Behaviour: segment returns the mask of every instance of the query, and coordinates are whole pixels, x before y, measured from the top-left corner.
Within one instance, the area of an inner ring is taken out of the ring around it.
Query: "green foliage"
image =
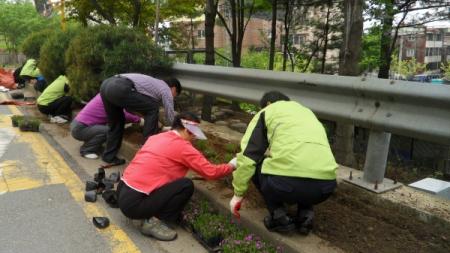
[[[398,58],[395,54],[392,58],[391,65],[391,70],[399,74],[405,78],[406,79],[408,79],[412,77],[417,74],[424,72],[426,69],[426,64],[422,63],[418,63],[414,57],[410,59],[405,60],[398,62]]]
[[[211,239],[218,238],[223,238],[224,226],[227,223],[224,216],[216,214],[209,213],[205,213],[198,216],[194,221],[192,225],[194,230],[203,237],[203,239],[207,241]]]
[[[40,52],[42,45],[46,42],[53,32],[54,31],[50,30],[46,29],[41,31],[31,33],[23,42],[21,46],[22,50],[22,52],[28,57],[26,58],[31,58],[36,60],[39,61],[40,57]]]
[[[363,34],[362,43],[362,55],[360,63],[360,67],[362,71],[372,71],[378,68],[380,63],[380,51],[381,43],[380,45],[381,31],[381,26],[374,26],[369,29],[367,33]]]
[[[255,114],[259,111],[259,107],[257,105],[249,103],[244,103],[244,102],[239,104],[240,109],[246,112],[251,114]]]
[[[66,31],[58,30],[50,36],[46,42],[42,45],[40,53],[40,57],[38,66],[44,76],[46,80],[50,81],[55,80],[58,76],[62,75],[66,75],[65,53],[69,46],[70,42],[79,31],[80,33],[80,26],[76,24],[71,24],[69,23],[66,28]]]
[[[57,17],[46,18],[39,15],[36,11],[32,3],[28,1],[10,1],[0,0],[0,37],[3,37],[5,46],[9,52],[17,52],[24,39],[30,34],[35,31],[40,31],[47,28],[54,29],[59,26]]]
[[[78,33],[72,40],[69,45],[65,58],[67,74],[70,81],[72,95],[83,100],[88,100],[98,93],[101,81],[116,74],[134,72],[152,75],[161,75],[168,74],[171,64],[170,59],[165,56],[161,48],[155,45],[149,39],[143,32],[124,27],[96,26],[85,29]]]
[[[441,68],[444,73],[444,78],[445,80],[450,81],[450,65],[449,63],[446,67],[445,65],[441,67]]]

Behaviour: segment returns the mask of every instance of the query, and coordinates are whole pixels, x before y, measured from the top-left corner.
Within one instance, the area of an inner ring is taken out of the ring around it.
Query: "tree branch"
[[[218,11],[217,10],[217,14],[219,18],[223,24],[229,36],[232,37],[232,33],[226,22],[226,21],[222,14]]]

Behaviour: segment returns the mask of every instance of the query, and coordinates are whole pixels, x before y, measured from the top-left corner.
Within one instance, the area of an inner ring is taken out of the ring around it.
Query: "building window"
[[[406,52],[406,57],[414,57],[415,55],[415,50],[413,49],[407,49]]]
[[[197,38],[201,39],[204,38],[205,38],[205,30],[197,30]]]
[[[439,33],[437,34],[436,35],[436,41],[441,41],[442,39],[441,38],[441,34]]]
[[[408,37],[408,40],[414,40],[415,39],[415,35],[414,34],[410,34]]]
[[[292,37],[292,44],[295,45],[303,45],[305,44],[306,36],[307,35],[301,34],[294,34]]]
[[[433,34],[431,33],[427,33],[427,40],[429,41],[433,41]]]

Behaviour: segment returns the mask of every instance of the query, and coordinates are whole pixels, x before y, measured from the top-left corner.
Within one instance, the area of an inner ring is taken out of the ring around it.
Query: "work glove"
[[[230,205],[230,209],[232,213],[235,217],[239,219],[240,217],[239,210],[240,210],[243,199],[243,197],[238,196],[234,195],[229,204]]]
[[[139,126],[143,127],[145,122],[143,118],[140,118],[139,122]]]
[[[172,129],[171,128],[170,126],[163,126],[161,130],[162,132],[166,132]]]
[[[237,167],[237,158],[235,157],[229,161],[228,164],[231,164],[229,165],[233,166],[233,170],[235,170]]]

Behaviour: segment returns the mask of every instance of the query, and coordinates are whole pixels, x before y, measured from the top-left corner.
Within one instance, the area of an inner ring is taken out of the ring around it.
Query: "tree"
[[[241,65],[242,46],[243,40],[247,26],[253,14],[259,9],[263,8],[265,6],[265,2],[260,0],[226,0],[217,13],[222,25],[224,26],[226,31],[229,36],[231,47],[232,62],[234,67],[240,67]]]
[[[448,19],[448,7],[450,7],[450,3],[445,0],[424,1],[420,0],[369,0],[368,13],[374,19],[379,20],[381,29],[380,46],[379,78],[389,78],[389,74],[393,52],[394,52],[399,30],[400,28],[405,27],[416,26],[439,20],[444,20]],[[420,10],[424,13],[419,13]],[[396,21],[396,16],[399,20]]]
[[[362,57],[360,63],[359,61],[359,66],[362,71],[372,71],[378,68],[380,60],[380,46],[381,28],[378,24],[369,28],[367,33],[364,34],[362,40]]]
[[[445,65],[441,67],[441,68],[444,73],[444,79],[448,81],[450,81],[450,64],[447,64],[445,67]]]
[[[363,27],[363,0],[344,0],[344,21],[343,38],[344,38],[340,52],[339,75],[350,76],[357,76],[361,73],[358,64],[361,57],[361,50]],[[350,124],[337,123],[336,134],[335,153],[337,161],[342,164],[349,166],[353,166],[354,157],[353,154],[353,146],[354,126]]]
[[[274,65],[275,51],[276,33],[277,27],[277,15],[278,1],[276,0],[272,0],[272,11],[271,30],[270,46],[269,53],[269,65],[268,69],[271,70],[273,70]]]
[[[406,60],[398,61],[398,58],[395,54],[392,58],[391,69],[392,71],[397,73],[404,77],[405,79],[409,79],[413,77],[413,76],[417,74],[422,73],[426,70],[426,64],[422,63],[418,63],[414,57]]]
[[[13,53],[18,53],[19,47],[27,36],[33,32],[42,30],[46,28],[55,29],[58,25],[58,21],[55,17],[45,18],[39,15],[31,3],[27,1],[20,1],[12,2],[4,0],[0,0],[0,35],[4,40],[8,52]]]

